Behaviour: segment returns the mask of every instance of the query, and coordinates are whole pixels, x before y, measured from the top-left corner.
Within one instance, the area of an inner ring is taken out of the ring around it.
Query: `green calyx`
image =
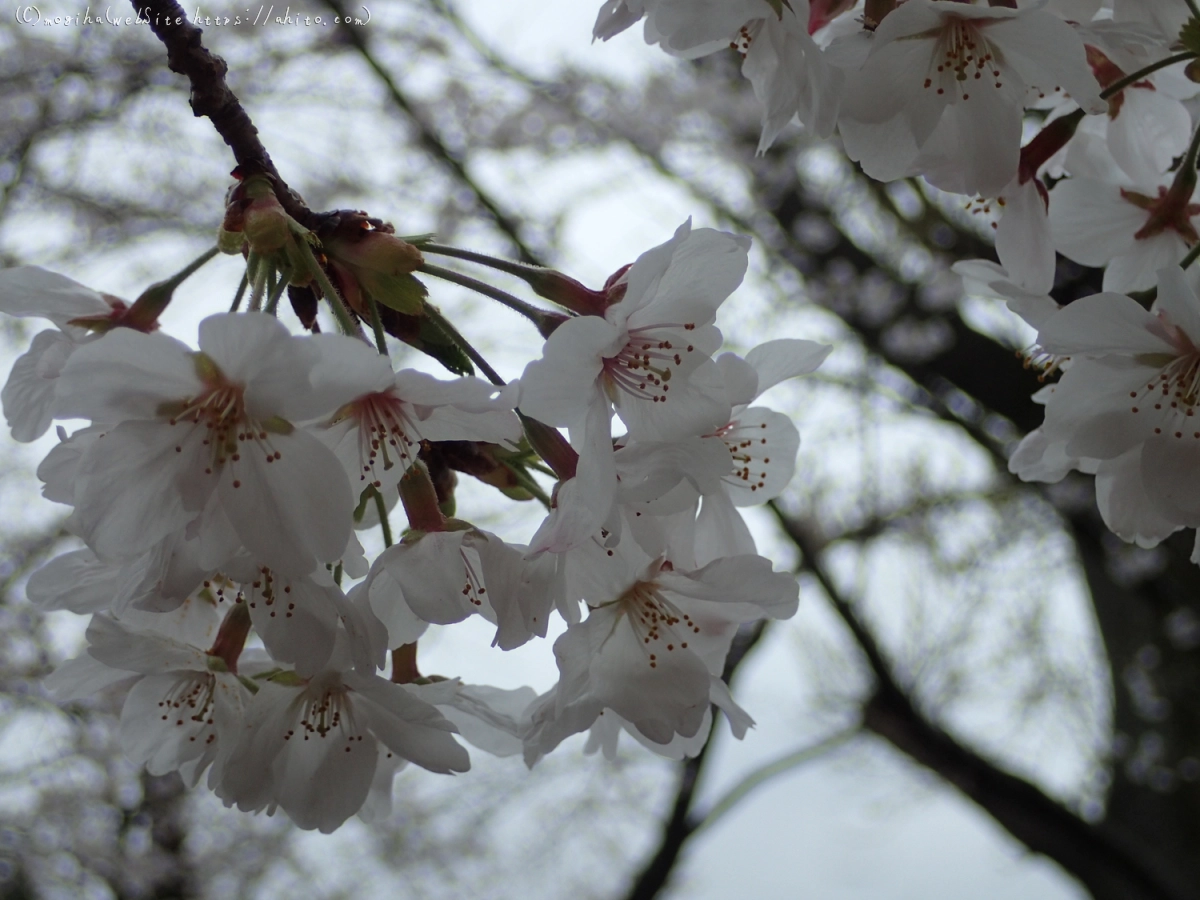
[[[1183,26],[1179,35],[1179,42],[1184,49],[1193,53],[1200,54],[1200,19],[1192,16]]]

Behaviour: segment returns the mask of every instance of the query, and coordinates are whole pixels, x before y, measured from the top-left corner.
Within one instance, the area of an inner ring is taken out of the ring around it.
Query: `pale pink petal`
[[[1191,132],[1191,118],[1181,102],[1159,90],[1134,86],[1125,90],[1116,118],[1110,121],[1108,129],[1108,146],[1114,158],[1135,184],[1149,186],[1157,185],[1165,173],[1170,170],[1173,160],[1185,155]]]
[[[349,542],[354,501],[346,475],[332,452],[306,431],[297,429],[288,434],[271,435],[266,448],[276,452],[270,463],[259,447],[246,447],[238,464],[227,462],[220,472],[219,491],[222,504],[244,545],[259,562],[285,574],[308,574],[317,562],[334,562],[340,558]]]
[[[88,697],[107,688],[125,681],[131,682],[140,677],[133,672],[108,666],[85,653],[78,657],[64,662],[43,680],[43,685],[52,697],[59,703],[66,703]]]
[[[405,599],[399,583],[387,571],[386,564],[381,564],[372,574],[368,582],[369,607],[386,629],[388,647],[393,648],[416,641],[428,630],[429,623],[417,616],[409,606]]]
[[[319,585],[310,578],[279,575],[269,572],[256,573],[255,582],[248,583],[243,579],[244,602],[248,604],[255,630],[274,659],[293,665],[299,677],[313,676],[327,664],[333,651],[339,618],[336,596],[341,593],[336,587]]]
[[[378,753],[376,741],[366,728],[366,721],[322,734],[313,732],[306,741],[297,737],[289,741],[271,767],[279,804],[299,828],[332,833],[361,808],[373,782]]]
[[[528,364],[520,381],[520,408],[523,413],[546,424],[558,426],[575,426],[586,416],[586,404],[594,398],[593,388],[601,372],[603,357],[615,355],[623,344],[622,333],[602,318],[591,316],[580,316],[563,323],[548,339],[543,350],[543,357]]]
[[[748,263],[749,239],[706,228],[690,230],[685,238],[674,245],[669,266],[659,279],[648,302],[639,302],[633,295],[634,285],[632,268],[630,286],[625,298],[637,306],[628,314],[625,323],[627,329],[670,323],[712,324],[717,309],[742,282]],[[624,312],[626,300],[617,305]]]
[[[294,337],[277,318],[263,313],[225,313],[209,316],[199,324],[199,346],[229,381],[245,386],[245,400],[248,413],[253,418],[268,418],[275,416],[299,420],[320,414],[308,407],[307,391],[297,389],[297,385],[306,385],[310,374],[321,354],[311,339]]]
[[[1069,304],[1047,319],[1039,330],[1038,343],[1052,353],[1093,355],[1153,353],[1176,355],[1176,351],[1157,331],[1155,317],[1135,301],[1123,294],[1103,293],[1082,298]]]
[[[662,572],[656,580],[666,589],[703,603],[717,605],[709,611],[730,621],[751,621],[759,617],[790,618],[798,608],[798,584],[792,574],[773,571],[771,561],[759,556],[741,555],[720,558],[692,573]]]
[[[593,37],[606,41],[625,30],[640,19],[644,14],[644,9],[638,0],[606,0],[598,13],[593,30]]]
[[[57,390],[60,415],[86,418],[98,422],[117,422],[128,418],[149,419],[158,416],[162,405],[194,397],[200,392],[202,385],[196,371],[193,351],[184,344],[163,334],[145,334],[122,327],[77,348],[71,356],[58,379]]]
[[[721,371],[725,384],[727,398],[733,407],[748,405],[760,392],[758,386],[759,374],[749,362],[733,353],[723,353],[714,360]]]
[[[997,254],[1006,271],[1021,289],[1035,295],[1047,295],[1053,286],[1056,264],[1054,246],[1051,237],[1047,206],[1043,200],[1036,179],[1030,179],[1022,185],[1014,181],[1003,189],[1004,211],[996,229],[995,240]]]
[[[1161,515],[1167,516],[1183,526],[1194,527],[1200,524],[1200,478],[1195,477],[1200,468],[1200,440],[1189,435],[1185,438],[1176,440],[1166,436],[1146,442],[1142,452],[1141,473],[1146,490]]]
[[[992,197],[998,195],[1017,174],[1020,151],[1022,112],[1021,94],[1012,80],[1003,80],[1000,89],[986,83],[965,89],[963,99],[946,107],[937,126],[922,140],[922,134],[915,134],[921,150],[914,164],[930,183],[946,191]]]
[[[1149,213],[1121,198],[1119,187],[1089,178],[1073,178],[1057,183],[1050,195],[1049,222],[1057,250],[1074,261],[1091,266],[1106,266],[1113,258],[1130,252],[1135,242],[1134,235],[1146,222]]]
[[[720,369],[711,359],[702,356],[689,374],[683,366],[676,370],[678,377],[670,379],[669,392],[662,394],[663,402],[655,402],[624,391],[615,391],[614,404],[617,413],[628,428],[631,438],[638,440],[672,440],[711,433],[729,420],[731,408]]]
[[[44,317],[62,328],[72,319],[111,313],[112,308],[99,293],[62,275],[34,266],[25,266],[0,270],[0,312],[19,317]]]
[[[1156,308],[1165,314],[1170,323],[1178,327],[1195,343],[1200,342],[1200,301],[1186,277],[1184,271],[1177,266],[1168,266],[1157,272],[1157,280],[1159,288],[1156,304]]]
[[[288,407],[293,420],[301,421],[323,415],[344,405],[366,393],[388,391],[394,384],[395,375],[387,358],[358,339],[342,335],[320,334],[308,338],[319,354],[310,376],[312,386],[304,402],[308,409],[303,409],[294,402]]]
[[[185,508],[182,483],[189,472],[202,472],[209,451],[197,440],[189,440],[169,427],[154,421],[128,421],[94,441],[80,462],[76,498],[76,512],[81,535],[101,559],[129,558],[148,550],[166,535],[183,529],[195,513]]]
[[[470,765],[468,752],[454,739],[455,726],[433,706],[419,699],[400,685],[374,678],[369,681],[358,676],[348,676],[348,681],[358,692],[358,701],[364,710],[377,737],[395,753],[428,770],[445,774],[469,771]]]
[[[594,610],[587,620],[576,628],[585,629],[594,648],[590,671],[592,693],[597,701],[630,721],[650,740],[659,743],[667,743],[677,734],[692,736],[699,730],[709,701],[709,671],[697,655],[686,650],[651,654],[627,621],[617,619],[613,608]]]
[[[466,531],[428,533],[389,548],[377,559],[376,568],[383,569],[400,588],[403,601],[418,619],[433,624],[450,624],[461,621],[476,612],[482,612],[486,593],[485,574],[477,552],[466,541]],[[381,620],[388,624],[387,611],[375,603],[375,598],[384,596],[372,588],[372,605]]]
[[[29,442],[42,436],[49,428],[55,413],[55,398],[58,376],[76,345],[63,333],[51,329],[35,335],[29,350],[15,361],[8,379],[0,394],[4,414],[16,441]]]
[[[1166,516],[1147,491],[1142,478],[1142,445],[1120,456],[1102,463],[1096,473],[1096,500],[1106,526],[1123,540],[1133,542],[1144,547],[1152,547],[1184,526]]]
[[[695,535],[695,561],[702,566],[716,559],[728,556],[757,553],[757,549],[752,536],[744,520],[728,496],[723,491],[705,496],[696,522]]]
[[[766,342],[751,349],[746,356],[746,362],[752,366],[759,376],[756,398],[775,385],[789,379],[815,371],[829,355],[833,347],[812,341],[786,338]]]
[[[1122,292],[1146,290],[1154,286],[1159,271],[1165,267],[1177,266],[1187,252],[1187,245],[1178,233],[1168,230],[1135,242],[1129,252],[1116,256],[1107,265],[1102,284],[1104,290]]]
[[[439,709],[458,729],[463,739],[472,745],[494,756],[507,757],[521,753],[523,748],[520,721],[523,713],[537,697],[536,691],[528,687],[507,690],[483,685],[459,685],[448,702],[427,701],[436,703]]]
[[[93,658],[115,669],[152,675],[171,670],[207,671],[205,654],[196,648],[163,637],[135,632],[106,616],[98,614],[93,616],[87,630],[88,654]]]
[[[81,614],[103,611],[111,607],[122,571],[116,566],[100,562],[90,550],[85,548],[62,554],[51,560],[31,575],[26,585],[26,596],[32,604],[43,610],[64,609]]]
[[[739,506],[759,505],[778,496],[784,490],[794,474],[796,457],[800,442],[800,435],[788,417],[766,408],[752,407],[741,412],[719,433],[732,454],[733,474],[725,476],[724,483],[734,503]]]
[[[859,163],[866,174],[879,181],[887,182],[918,174],[915,164],[919,148],[906,122],[899,116],[889,117],[878,123],[857,121],[845,116],[839,119],[838,127],[845,153],[850,159]]]
[[[1003,51],[1005,64],[1015,70],[1027,86],[1036,87],[1047,93],[1059,86],[1089,114],[1099,114],[1107,111],[1107,103],[1099,97],[1100,87],[1087,61],[1082,41],[1073,29],[1060,19],[1036,8],[1028,9],[987,26],[986,35]]]
[[[147,675],[136,683],[127,697],[121,713],[120,732],[122,747],[128,757],[136,763],[143,764],[151,775],[161,776],[176,770],[184,763],[205,753],[210,735],[215,739],[216,733],[212,695],[215,677],[212,673],[191,671]]]

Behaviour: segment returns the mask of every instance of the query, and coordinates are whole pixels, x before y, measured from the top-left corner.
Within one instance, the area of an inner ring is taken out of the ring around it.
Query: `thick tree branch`
[[[1116,835],[1111,828],[1102,830],[1084,821],[1030,783],[1000,769],[954,739],[921,712],[901,684],[867,624],[838,589],[820,561],[819,548],[802,524],[771,503],[771,508],[786,533],[804,556],[804,568],[816,577],[836,612],[854,636],[875,678],[875,688],[863,708],[863,725],[962,791],[1031,850],[1049,856],[1078,878],[1098,900],[1196,900],[1200,895],[1195,888],[1166,875],[1131,842]]]
[[[716,722],[700,753],[696,757],[685,760],[681,765],[679,783],[669,816],[664,824],[659,846],[638,875],[626,896],[626,900],[653,900],[665,888],[687,842],[702,825],[705,817],[695,815],[692,810],[698,783],[717,733]],[[735,639],[727,657],[722,679],[728,684],[749,653],[760,641],[765,632],[766,620],[761,620],[755,627],[739,634]]]
[[[202,45],[202,29],[189,21],[184,11],[175,0],[132,0],[132,5],[167,49],[169,70],[187,77],[191,86],[190,104],[196,117],[207,116],[231,150],[243,176],[262,174],[273,179],[278,199],[290,216],[311,229],[316,221],[313,214],[283,180],[258,136],[257,129],[226,81],[227,65],[222,58],[213,54]]]

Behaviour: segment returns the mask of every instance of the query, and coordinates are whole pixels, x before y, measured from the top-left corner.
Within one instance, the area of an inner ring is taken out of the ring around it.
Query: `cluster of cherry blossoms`
[[[739,738],[752,722],[720,677],[740,627],[797,611],[798,583],[759,555],[739,509],[778,497],[792,477],[800,435],[787,417],[754,403],[770,387],[818,368],[830,348],[798,339],[771,340],[741,357],[721,351],[717,312],[746,274],[748,240],[688,223],[593,291],[558,273],[437,244],[430,236],[402,239],[366,213],[320,213],[311,231],[285,213],[269,176],[252,175],[231,191],[217,247],[245,258],[249,310],[209,315],[192,345],[159,332],[158,317],[189,268],[128,304],[36,267],[0,271],[0,311],[51,321],[16,363],[0,397],[14,439],[36,441],[58,420],[90,423],[60,437],[39,468],[45,498],[70,508],[68,528],[81,542],[32,576],[27,593],[38,606],[91,616],[85,652],[53,673],[49,686],[62,701],[123,687],[122,738],[127,754],[156,774],[177,770],[244,811],[284,811],[300,826],[330,832],[351,816],[387,815],[394,774],[409,762],[441,774],[469,769],[468,745],[493,755],[522,755],[530,766],[576,733],[611,755],[623,733],[669,758],[698,754],[720,709]],[[993,218],[998,260],[957,264],[971,291],[1003,299],[1038,332],[1039,352],[1063,377],[1037,395],[1047,416],[1010,459],[1023,479],[1056,480],[1073,468],[1095,474],[1100,511],[1118,536],[1149,546],[1200,518],[1200,305],[1192,262],[1200,252],[1194,199],[1200,131],[1195,128],[1200,27],[1190,0],[994,0],[990,4],[938,0],[607,0],[594,33],[606,39],[644,18],[646,41],[689,58],[734,47],[763,107],[762,150],[795,118],[822,137],[835,135],[868,175],[885,180],[919,175]],[[450,626],[477,615],[495,627],[493,646],[508,651],[555,631],[559,683],[542,695],[420,674],[416,649],[431,625]],[[505,383],[429,300],[418,274],[468,285],[528,317],[546,341],[518,378]],[[526,545],[480,529],[455,514],[456,470],[522,501],[543,500],[548,514]],[[434,253],[503,270],[567,311],[551,313],[425,258]],[[1101,293],[1060,307],[1053,297],[1056,252],[1083,265],[1107,265]],[[431,356],[458,378],[393,368],[387,334]],[[276,314],[285,293],[306,333],[293,333]],[[358,535],[377,528],[384,549],[370,559]],[[321,333],[320,299],[342,333]],[[393,541],[397,506],[408,524]]]
[[[303,232],[251,178],[232,193],[220,246],[247,255],[251,310],[205,317],[194,346],[160,332],[157,320],[179,278],[154,286],[131,305],[36,267],[0,270],[0,310],[52,321],[16,363],[3,392],[3,410],[16,440],[35,441],[58,419],[90,422],[60,437],[37,471],[47,499],[70,507],[67,529],[82,543],[33,574],[26,593],[39,608],[90,615],[86,651],[51,675],[48,688],[63,702],[111,688],[125,689],[120,733],[126,754],[156,775],[176,770],[244,811],[285,811],[300,827],[332,831],[355,813],[367,819],[388,814],[395,772],[410,763],[442,774],[469,770],[467,747],[535,763],[571,735],[590,731],[590,745],[614,753],[622,730],[658,753],[677,758],[700,751],[719,707],[739,738],[752,722],[720,678],[733,638],[743,624],[796,613],[798,582],[759,555],[737,508],[777,497],[792,476],[800,436],[788,417],[752,403],[774,383],[815,370],[830,348],[803,340],[774,340],[741,357],[723,353],[715,315],[746,272],[748,240],[686,223],[595,292],[546,269],[536,274],[567,286],[577,308],[569,315],[542,312],[543,354],[509,384],[393,369],[382,328],[370,343],[356,318],[405,336],[403,315],[425,320],[427,341],[454,333],[412,275],[423,259],[419,248],[363,221],[322,238]],[[495,625],[494,646],[506,651],[547,635],[555,615],[564,620],[553,646],[561,680],[542,696],[419,673],[416,647],[430,625],[452,625],[472,615]],[[454,458],[461,469],[528,501],[543,490],[530,471],[554,472],[546,522],[524,546],[454,517]],[[292,333],[275,312],[286,285],[319,288],[347,333]],[[379,528],[385,549],[370,561],[357,535]],[[390,520],[398,503],[408,524],[395,542]]]
[[[879,181],[919,175],[937,189],[974,198],[966,206],[991,220],[999,263],[975,259],[954,265],[971,294],[1001,299],[1038,334],[1031,360],[1063,376],[1033,398],[1045,406],[1045,424],[1026,437],[1011,458],[1010,468],[1025,480],[1058,481],[1071,469],[1095,474],[1098,505],[1106,523],[1121,538],[1149,548],[1181,528],[1200,528],[1200,275],[1192,263],[1200,252],[1200,198],[1195,197],[1200,136],[1200,9],[1190,0],[716,0],[607,0],[600,11],[593,34],[606,40],[643,19],[645,40],[676,56],[692,58],[733,47],[764,111],[760,153],[793,118],[822,138],[837,134],[848,156]],[[1104,267],[1103,292],[1060,307],[1054,299],[1056,253],[1083,266]]]

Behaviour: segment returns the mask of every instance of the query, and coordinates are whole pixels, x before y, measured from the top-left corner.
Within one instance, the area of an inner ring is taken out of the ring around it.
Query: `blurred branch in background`
[[[845,668],[844,684],[797,685],[796,706],[823,726],[709,798],[713,747],[671,771],[631,750],[613,770],[594,760],[539,765],[538,783],[514,781],[509,769],[473,773],[471,793],[430,790],[418,776],[402,779],[396,818],[377,830],[360,829],[339,845],[379,877],[448,897],[507,886],[505,896],[521,896],[538,866],[581,897],[658,897],[687,876],[687,847],[752,790],[800,766],[850,751],[872,733],[961,791],[1028,847],[1053,858],[1100,899],[1200,897],[1200,574],[1179,534],[1151,553],[1119,544],[1102,527],[1087,485],[1024,486],[1006,473],[1006,454],[1040,419],[1036,377],[1013,354],[1021,345],[960,290],[948,267],[959,258],[990,255],[983,225],[918,183],[875,186],[831,147],[792,131],[757,158],[758,115],[730,55],[624,82],[564,63],[550,80],[528,73],[471,29],[456,8],[440,0],[397,8],[365,30],[208,30],[204,38],[229,61],[228,84],[254,118],[282,173],[315,209],[361,207],[399,226],[539,263],[557,263],[574,206],[641,178],[678,193],[723,227],[752,235],[764,255],[744,293],[766,297],[727,328],[733,341],[805,320],[839,345],[840,367],[787,396],[804,436],[799,479],[775,510],[807,595],[823,594],[851,640],[815,647]],[[71,647],[20,598],[23,579],[62,540],[55,524],[38,533],[5,532],[3,730],[41,729],[44,757],[17,756],[5,776],[7,830],[0,833],[5,896],[272,896],[284,888],[306,898],[343,896],[346,885],[314,876],[312,854],[282,819],[243,819],[191,798],[176,779],[139,776],[119,760],[115,709],[103,702],[61,714],[46,701],[37,682]],[[207,237],[218,222],[231,159],[218,137],[188,118],[186,88],[167,72],[161,47],[144,30],[70,30],[49,41],[32,29],[8,30],[0,65],[0,261],[49,265],[87,253],[121,259],[131,281],[148,265],[145,236]],[[519,186],[570,162],[595,175],[531,199]],[[571,870],[578,856],[544,844],[540,832],[565,835],[608,861],[591,873]],[[1098,282],[1096,272],[1061,263],[1054,295],[1064,303]],[[1052,779],[1040,759],[1047,743],[1078,760],[1071,777]],[[277,122],[320,124],[307,143],[275,139]],[[742,634],[727,681],[758,644],[781,637]],[[536,830],[508,823],[516,806],[542,817]],[[1061,611],[1072,604],[1084,626],[1064,632]],[[511,829],[529,835],[518,852],[506,844]]]

